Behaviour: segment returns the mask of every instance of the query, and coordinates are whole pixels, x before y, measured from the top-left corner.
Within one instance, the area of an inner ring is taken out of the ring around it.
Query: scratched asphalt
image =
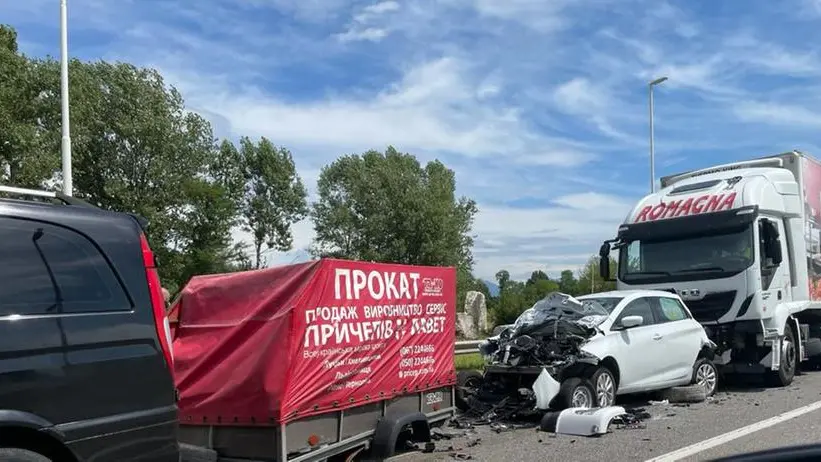
[[[491,462],[504,461],[559,461],[622,460],[643,461],[821,400],[821,372],[811,371],[796,377],[792,385],[784,388],[769,388],[759,384],[727,385],[707,402],[688,405],[649,405],[647,397],[628,397],[617,404],[627,407],[643,407],[651,416],[638,428],[612,428],[608,434],[596,437],[554,435],[528,428],[496,432],[487,427],[478,427],[452,439],[436,441],[434,453],[408,452],[391,459],[400,462],[471,460]],[[821,410],[807,414],[687,458],[686,461],[703,461],[744,452],[798,444],[821,443]]]

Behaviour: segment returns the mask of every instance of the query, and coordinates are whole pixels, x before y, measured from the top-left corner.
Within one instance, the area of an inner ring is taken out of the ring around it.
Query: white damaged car
[[[666,291],[637,290],[599,293],[576,298],[557,292],[552,293],[520,315],[515,324],[482,344],[479,349],[486,359],[485,374],[469,373],[460,375],[460,403],[469,407],[468,399],[497,401],[505,396],[522,395],[524,387],[533,387],[537,408],[602,407],[613,405],[617,395],[659,390],[685,385],[700,384],[708,397],[715,392],[718,381],[717,371],[712,362],[715,346],[708,338],[702,326],[695,320],[678,295]]]

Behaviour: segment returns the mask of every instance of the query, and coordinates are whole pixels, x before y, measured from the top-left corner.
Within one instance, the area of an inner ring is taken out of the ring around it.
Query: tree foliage
[[[150,221],[147,233],[161,264],[160,272],[165,284],[172,290],[181,287],[192,275],[250,268],[248,259],[234,242],[230,232],[235,225],[248,222],[248,213],[240,213],[245,183],[260,197],[283,199],[276,194],[282,184],[301,184],[290,161],[290,153],[275,149],[266,151],[267,145],[262,142],[255,146],[252,162],[245,163],[228,140],[218,145],[209,122],[185,108],[183,98],[177,90],[167,84],[156,70],[136,67],[127,63],[87,62],[72,60],[69,65],[71,107],[70,111],[75,194],[105,209],[137,213]],[[4,175],[4,181],[18,186],[39,187],[58,187],[61,181],[59,172],[61,128],[59,63],[52,58],[32,59],[17,52],[16,34],[12,28],[0,27],[0,160],[11,175]],[[271,213],[271,207],[255,207],[254,228],[264,236],[262,240],[281,247],[290,241],[289,220],[294,215]],[[247,183],[239,172],[250,172]]]
[[[307,192],[297,172],[291,153],[287,149],[275,146],[267,139],[263,137],[258,143],[254,143],[245,136],[240,141],[238,164],[242,179],[241,194],[239,198],[240,219],[243,228],[252,235],[256,268],[261,268],[261,257],[263,244],[269,249],[284,251],[291,250],[293,239],[291,228],[292,224],[304,218],[308,212],[306,197]]]
[[[544,272],[540,270],[534,271],[528,279],[522,282],[511,279],[510,273],[506,270],[499,270],[496,274],[496,281],[499,288],[499,294],[495,297],[490,297],[488,305],[496,325],[513,323],[520,314],[550,293],[556,291],[575,296],[604,291],[615,290],[615,283],[611,281],[600,281],[598,267],[599,263],[598,256],[593,256],[576,274],[570,269],[562,271],[556,280],[552,279]],[[610,259],[611,274],[615,274],[616,260]]]
[[[390,146],[385,153],[369,151],[361,155],[343,156],[322,169],[318,182],[318,198],[311,208],[316,234],[314,253],[358,260],[441,266],[459,266],[470,272],[473,261],[471,250],[473,239],[470,233],[477,207],[474,200],[455,195],[455,174],[437,160],[422,166],[414,156],[399,152]]]

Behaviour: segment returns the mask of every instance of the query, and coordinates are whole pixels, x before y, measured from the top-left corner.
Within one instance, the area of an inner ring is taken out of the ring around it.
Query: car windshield
[[[716,277],[725,277],[729,274],[735,274],[749,267],[754,262],[754,252],[752,227],[748,226],[740,230],[718,234],[672,238],[662,240],[644,239],[631,241],[619,251],[619,269],[621,281],[646,282],[650,279],[665,280],[673,280],[696,276],[701,277],[712,275]]]
[[[584,305],[590,307],[589,310],[596,310],[598,314],[604,314],[600,311],[603,310],[608,314],[612,313],[614,309],[623,299],[623,297],[587,297],[579,299]]]

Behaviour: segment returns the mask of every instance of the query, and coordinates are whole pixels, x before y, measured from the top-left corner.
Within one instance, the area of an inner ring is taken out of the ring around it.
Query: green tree
[[[578,295],[578,282],[572,270],[563,270],[560,275],[560,278],[558,282],[559,286],[559,291],[571,295]]]
[[[40,122],[47,108],[43,101],[45,95],[41,92],[44,88],[43,75],[38,70],[37,63],[18,53],[16,30],[0,24],[0,174],[4,182],[18,186],[41,187],[44,180],[49,179],[58,165],[59,158],[54,155],[52,140],[59,140],[59,133],[50,135]]]
[[[603,281],[599,274],[599,256],[591,256],[579,272],[578,279],[578,295],[585,294],[602,292],[615,290],[616,286],[614,281]],[[610,275],[615,274],[617,265],[615,259],[610,257]]]
[[[442,266],[457,266],[471,271],[473,260],[471,251],[473,239],[470,233],[477,208],[474,201],[465,197],[457,198],[455,191],[455,173],[436,160],[422,166],[414,156],[400,152],[389,146],[385,153],[369,151],[361,155],[347,155],[322,168],[318,182],[318,200],[311,206],[316,235],[313,251],[314,255],[328,255],[359,260]]]
[[[70,64],[70,80],[74,179],[76,194],[105,209],[138,213],[150,222],[147,233],[161,264],[160,273],[168,288],[181,287],[192,274],[223,272],[242,264],[230,238],[230,231],[238,213],[226,184],[219,179],[224,175],[210,124],[200,116],[185,109],[183,99],[176,89],[166,85],[157,71],[120,63],[95,62],[89,63],[73,60]],[[56,174],[59,167],[60,116],[59,65],[52,58],[30,62],[38,98],[38,137],[49,157],[47,162],[36,162],[40,178],[20,179],[23,184],[41,184]]]
[[[264,137],[256,144],[248,138],[244,136],[240,141],[239,157],[244,189],[239,201],[242,227],[252,235],[256,268],[261,268],[261,257],[263,244],[269,249],[284,251],[290,250],[293,244],[292,224],[304,218],[308,212],[306,197],[307,192],[297,172],[291,153],[287,149],[275,146]],[[233,155],[228,147],[223,145],[221,150],[224,156],[229,158]],[[229,175],[229,183],[237,181],[233,175]]]

